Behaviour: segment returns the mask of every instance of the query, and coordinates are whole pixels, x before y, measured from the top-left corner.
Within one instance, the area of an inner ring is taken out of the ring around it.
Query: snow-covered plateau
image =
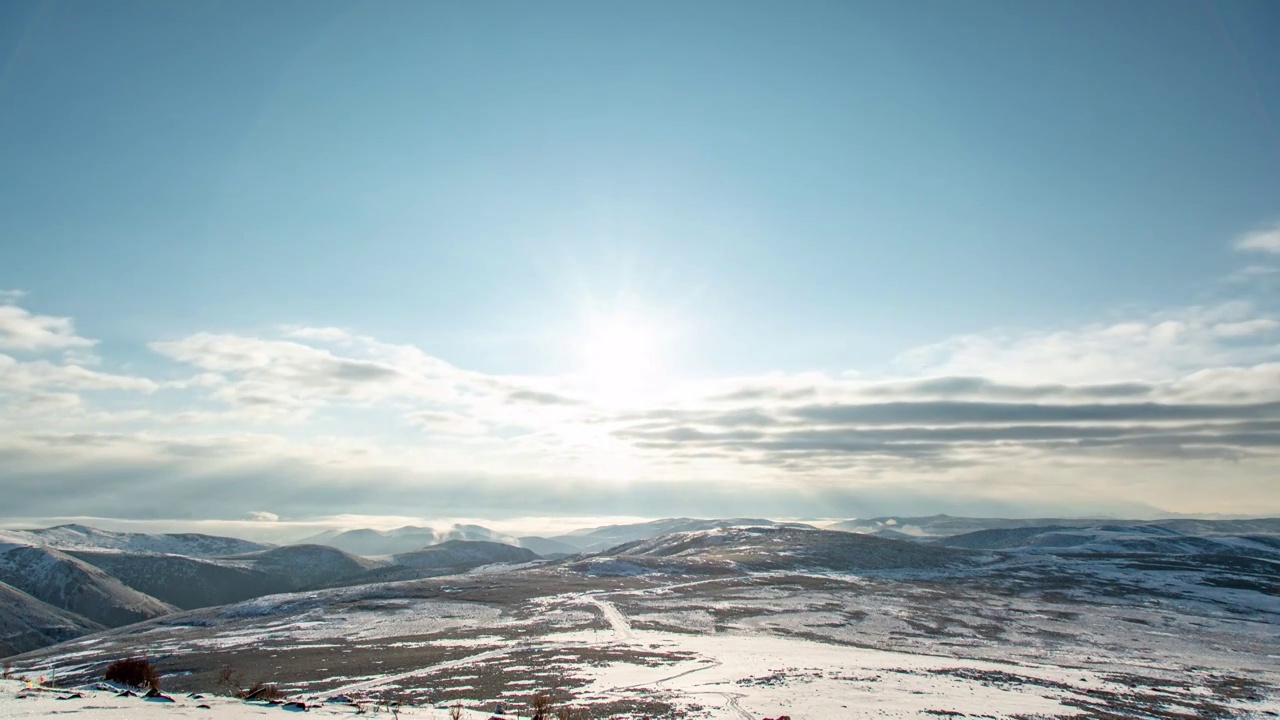
[[[633,540],[599,553],[486,567],[448,575],[273,594],[234,603],[175,612],[12,657],[12,672],[57,688],[28,687],[12,680],[0,687],[0,718],[55,714],[99,718],[278,716],[285,711],[335,715],[386,712],[443,719],[459,704],[465,717],[529,717],[535,693],[594,718],[780,718],[1280,718],[1280,547],[1268,533],[1189,535],[1148,528],[1048,526],[935,540],[899,539],[790,526],[718,527]],[[111,660],[142,655],[154,662],[171,702],[94,689]],[[230,671],[244,683],[275,683],[293,706],[225,698],[217,679]]]

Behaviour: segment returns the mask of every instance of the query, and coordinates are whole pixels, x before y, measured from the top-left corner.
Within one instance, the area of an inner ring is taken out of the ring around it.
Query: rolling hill
[[[75,638],[85,634],[105,629],[103,625],[45,603],[5,583],[0,582],[0,657],[26,652]]]
[[[97,567],[52,548],[19,546],[0,553],[0,581],[54,607],[77,614],[104,626],[115,627],[156,617],[176,611],[176,607],[130,587]]]

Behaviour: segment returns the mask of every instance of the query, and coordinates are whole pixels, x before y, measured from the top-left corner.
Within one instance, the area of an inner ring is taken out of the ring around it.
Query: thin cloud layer
[[[1280,456],[1280,323],[1250,303],[1231,302],[1049,332],[1006,332],[960,337],[907,352],[899,359],[900,377],[874,378],[854,373],[776,373],[679,385],[629,406],[592,401],[590,385],[573,376],[533,377],[498,376],[460,368],[415,346],[389,343],[335,327],[292,327],[273,334],[197,333],[149,343],[154,373],[125,372],[107,362],[90,370],[62,350],[98,344],[77,334],[72,322],[7,305],[9,347],[21,346],[26,356],[0,354],[0,485],[15,515],[101,514],[104,503],[131,517],[303,518],[343,511],[488,516],[523,514],[721,514],[852,515],[895,502],[886,511],[956,511],[960,508],[1107,510],[1279,511],[1280,500],[1270,488]]]

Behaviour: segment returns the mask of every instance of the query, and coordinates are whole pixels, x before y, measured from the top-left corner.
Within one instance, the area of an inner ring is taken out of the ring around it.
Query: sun
[[[582,343],[582,372],[589,391],[596,400],[608,404],[633,404],[642,400],[662,375],[663,335],[660,325],[632,315],[613,314],[593,317],[587,324]]]

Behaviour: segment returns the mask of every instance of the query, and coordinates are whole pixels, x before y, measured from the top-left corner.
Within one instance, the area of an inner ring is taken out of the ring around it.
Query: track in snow
[[[615,605],[599,597],[588,595],[586,599],[598,607],[613,629],[617,640],[635,640],[635,634],[626,616]],[[687,695],[704,694],[720,696],[726,700],[727,707],[743,720],[755,720],[754,716],[743,709],[738,703],[743,694],[712,691],[683,691]],[[632,689],[644,686],[659,686],[679,678],[720,667],[723,663],[716,659],[713,664],[685,671],[648,683],[630,686],[620,689]]]
[[[610,624],[618,640],[634,640],[634,633],[630,624],[624,614],[611,603],[594,596],[586,596],[587,601],[597,606],[601,611],[604,617]]]
[[[722,697],[726,700],[728,708],[733,711],[736,715],[744,720],[755,720],[754,716],[746,711],[739,705],[739,700],[745,695],[737,693],[730,693],[714,691],[687,691],[686,694],[691,695],[703,694],[716,695]]]

